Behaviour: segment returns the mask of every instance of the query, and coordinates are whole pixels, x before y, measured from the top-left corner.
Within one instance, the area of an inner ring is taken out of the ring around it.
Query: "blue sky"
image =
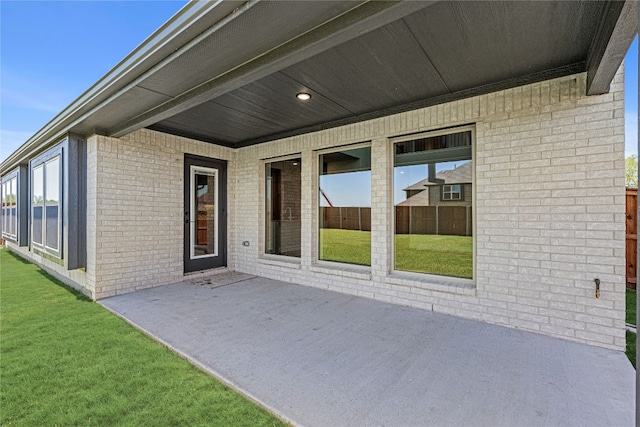
[[[0,0],[0,161],[4,159],[113,67],[156,29],[180,9],[186,2],[182,1],[23,1]],[[637,154],[638,80],[638,50],[637,37],[627,56],[625,106],[627,154]]]
[[[0,0],[0,159],[4,159],[106,73],[182,7],[187,1],[14,1]]]

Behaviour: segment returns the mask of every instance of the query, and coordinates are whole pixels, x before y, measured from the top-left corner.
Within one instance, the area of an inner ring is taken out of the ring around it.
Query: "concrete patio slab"
[[[187,282],[145,290],[101,300],[101,304],[293,424],[308,426],[633,426],[635,414],[635,371],[623,353],[436,313],[388,304],[357,297],[257,277],[220,287],[201,286]]]

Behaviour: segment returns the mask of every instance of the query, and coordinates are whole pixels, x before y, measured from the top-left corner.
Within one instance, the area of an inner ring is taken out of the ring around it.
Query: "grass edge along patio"
[[[0,425],[137,425],[144,426],[167,425],[257,425],[272,426],[285,424],[255,404],[198,369],[163,346],[76,291],[70,289],[42,270],[4,249],[0,249],[2,272],[0,279],[0,295],[2,299],[0,352],[2,359],[0,402],[2,406]]]

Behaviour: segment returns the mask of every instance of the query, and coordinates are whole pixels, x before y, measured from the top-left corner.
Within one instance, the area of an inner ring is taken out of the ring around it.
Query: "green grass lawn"
[[[395,251],[395,270],[436,274],[441,275],[471,278],[473,273],[472,237],[458,236],[426,235],[397,235]],[[320,229],[320,259],[325,260],[364,265],[371,265],[371,233],[364,231],[343,230],[335,229]]]
[[[636,367],[636,334],[630,331],[626,331],[626,354],[629,359],[634,367]]]
[[[637,311],[636,302],[636,290],[626,289],[626,323],[636,325],[636,315]],[[635,368],[636,365],[636,334],[630,331],[626,331],[626,352],[627,356],[632,363]]]
[[[1,359],[0,382],[0,426],[72,425],[185,426],[211,425],[228,426],[285,425],[277,418],[193,366],[98,305],[66,287],[35,266],[2,249],[0,253],[0,355]]]
[[[626,291],[626,323],[633,324],[631,325],[636,325],[636,297],[637,299],[636,290],[628,289]]]

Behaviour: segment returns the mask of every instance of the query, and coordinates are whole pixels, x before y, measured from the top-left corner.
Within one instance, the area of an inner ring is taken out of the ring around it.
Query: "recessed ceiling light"
[[[311,98],[311,96],[310,94],[305,92],[300,92],[302,93],[299,93],[295,96],[300,100],[307,100]]]

